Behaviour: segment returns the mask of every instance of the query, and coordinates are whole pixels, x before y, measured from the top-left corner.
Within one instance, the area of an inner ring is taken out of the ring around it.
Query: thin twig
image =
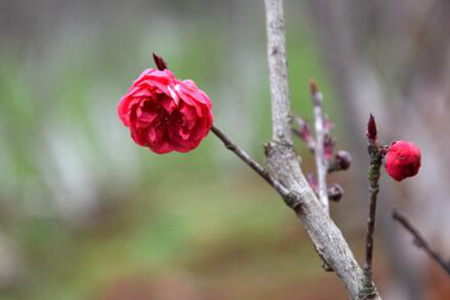
[[[375,224],[376,212],[377,198],[379,191],[379,183],[381,163],[381,157],[376,154],[371,154],[371,158],[369,170],[369,212],[367,228],[366,241],[365,271],[366,275],[371,282],[372,280],[372,272],[373,254],[374,240]]]
[[[222,141],[226,148],[234,153],[244,162],[249,166],[257,173],[268,183],[284,198],[288,198],[290,195],[289,191],[276,180],[270,176],[270,175],[259,163],[254,160],[241,148],[238,145],[231,141],[231,139],[217,127],[214,124],[210,130]]]
[[[315,159],[317,172],[318,186],[318,190],[319,198],[326,211],[329,211],[329,204],[327,182],[326,178],[328,171],[327,161],[325,157],[325,148],[324,150],[325,140],[324,117],[322,104],[323,98],[322,94],[318,91],[317,84],[313,81],[311,81],[311,95],[313,102],[314,107],[316,140],[315,147]]]
[[[378,145],[377,138],[377,130],[375,120],[371,114],[370,116],[367,134],[369,141],[368,151],[370,156],[370,162],[368,174],[369,184],[369,210],[367,228],[366,240],[365,267],[364,265],[365,283],[366,289],[371,289],[373,286],[372,276],[373,272],[373,260],[374,238],[376,214],[377,197],[379,192],[379,188],[380,170],[382,165],[383,153],[382,148]]]
[[[394,220],[398,222],[409,232],[413,235],[414,239],[414,243],[419,249],[423,249],[426,254],[437,263],[438,263],[443,270],[450,276],[450,261],[448,262],[438,253],[431,248],[427,242],[418,231],[406,217],[394,209],[392,216]]]

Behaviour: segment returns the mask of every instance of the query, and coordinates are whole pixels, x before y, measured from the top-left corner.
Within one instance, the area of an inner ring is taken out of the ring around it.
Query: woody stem
[[[369,184],[369,213],[367,226],[366,243],[365,264],[364,268],[365,280],[365,284],[366,288],[370,288],[373,286],[372,279],[372,275],[373,271],[372,267],[373,257],[374,240],[375,224],[376,212],[377,198],[379,191],[379,187],[380,171],[382,163],[383,156],[382,152],[379,147],[376,143],[371,143],[368,148],[368,150],[370,157],[370,162],[368,174]]]
[[[324,116],[322,104],[323,98],[322,94],[317,90],[315,83],[311,83],[314,87],[311,94],[314,106],[315,124],[316,140],[315,147],[314,151],[316,164],[318,185],[318,190],[319,198],[325,210],[329,212],[329,203],[327,183],[328,164],[325,156],[324,143],[325,139]]]
[[[290,194],[288,190],[270,175],[260,164],[250,157],[250,155],[246,153],[243,149],[236,144],[224,133],[217,127],[214,124],[211,129],[211,130],[223,143],[226,148],[231,151],[235,154],[245,163],[250,167],[277,191],[284,199],[288,198]]]

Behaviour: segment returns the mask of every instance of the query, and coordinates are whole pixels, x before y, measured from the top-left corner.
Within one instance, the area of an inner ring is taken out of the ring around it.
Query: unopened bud
[[[158,70],[162,71],[166,69],[167,69],[167,63],[162,56],[158,55],[154,52],[152,53],[153,59]]]
[[[350,154],[346,151],[340,150],[335,155],[329,162],[328,167],[328,173],[331,173],[336,171],[347,170],[351,165],[351,163],[352,159]]]
[[[367,132],[366,134],[371,144],[376,144],[377,142],[377,127],[375,119],[373,115],[371,113],[370,115],[367,127]]]
[[[421,152],[419,148],[414,144],[410,142],[404,141],[396,141],[391,144],[385,158],[385,167],[387,172],[391,177],[397,181],[401,181],[409,177],[413,177],[418,173],[421,166]]]
[[[342,149],[340,152],[339,150],[335,156],[335,158],[341,170],[346,170],[350,167],[352,159],[350,154],[346,151],[342,151]]]
[[[328,196],[331,201],[339,202],[343,197],[344,193],[343,187],[338,184],[333,184],[328,190]]]

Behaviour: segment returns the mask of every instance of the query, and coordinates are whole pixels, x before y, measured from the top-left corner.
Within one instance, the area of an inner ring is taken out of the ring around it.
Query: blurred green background
[[[154,66],[150,56],[153,51],[163,55],[178,78],[192,78],[212,98],[215,123],[258,159],[263,160],[263,145],[271,136],[263,2],[242,4],[237,1],[227,3],[143,1],[95,1],[45,1],[16,3],[12,1],[3,5],[5,17],[1,47],[0,95],[1,231],[9,252],[5,259],[18,261],[7,274],[16,284],[5,283],[2,299],[273,299],[277,293],[289,293],[319,276],[324,276],[311,244],[303,237],[297,220],[269,187],[223,147],[213,135],[209,136],[196,151],[186,154],[157,155],[135,145],[116,116],[116,105],[129,86],[142,70]],[[309,77],[314,77],[322,84],[325,95],[329,95],[312,32],[301,17],[301,9],[294,6],[288,29],[293,106],[302,116],[311,117],[308,83]]]
[[[132,0],[128,1],[0,0],[0,299],[66,300],[85,299],[111,300],[116,299],[209,299],[346,299],[345,291],[333,274],[323,272],[320,261],[297,219],[285,206],[274,191],[223,147],[213,135],[208,136],[195,151],[185,154],[157,155],[135,145],[117,117],[116,106],[121,97],[144,68],[153,67],[151,52],[162,54],[178,78],[194,80],[211,97],[215,123],[255,158],[263,163],[263,145],[271,136],[270,108],[266,56],[264,7],[262,1],[156,1]],[[325,107],[332,120],[338,125],[335,131],[339,149],[346,148],[347,137],[363,137],[364,129],[339,123],[347,117],[336,103],[337,94],[326,70],[327,65],[321,54],[317,30],[302,3],[286,1],[287,33],[292,105],[294,111],[311,120],[312,112],[308,86],[308,78],[316,78],[325,96]],[[365,209],[354,195],[357,189],[348,183],[355,177],[365,177],[365,165],[358,165],[347,173],[332,176],[332,182],[340,182],[346,190],[345,202],[333,208],[333,213],[356,253],[361,254]],[[305,171],[313,171],[313,157],[298,143]],[[378,254],[378,268],[385,269],[383,254]]]

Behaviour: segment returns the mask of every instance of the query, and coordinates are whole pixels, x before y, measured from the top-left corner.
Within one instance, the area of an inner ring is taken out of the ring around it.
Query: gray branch
[[[241,148],[235,143],[224,133],[214,124],[211,129],[211,130],[223,143],[225,147],[234,153],[245,163],[249,166],[257,173],[268,183],[285,199],[290,198],[289,191],[284,187],[277,181],[273,179],[267,171],[257,162],[251,158],[249,154],[248,154]]]
[[[419,232],[406,217],[402,214],[395,210],[394,211],[392,216],[395,221],[400,223],[414,238],[414,242],[418,249],[423,249],[426,254],[432,259],[450,276],[450,261],[446,261],[441,255],[431,248],[431,247]]]
[[[292,143],[290,103],[286,55],[285,24],[282,0],[265,0],[268,44],[268,60],[270,79],[273,131],[272,141],[266,146],[266,152],[269,169],[274,178],[291,191],[291,195],[295,195],[294,200],[289,202],[291,207],[302,221],[317,251],[326,264],[333,269],[343,282],[349,293],[351,299],[381,299],[376,290],[374,296],[368,294],[364,288],[364,275],[341,232],[323,208],[303,175],[299,162]]]
[[[315,82],[311,82],[311,95],[313,102],[314,107],[315,125],[316,138],[315,149],[315,158],[317,173],[318,189],[319,198],[326,211],[329,211],[329,204],[327,184],[327,176],[328,170],[327,161],[325,156],[324,144],[325,140],[324,117],[322,104],[323,98],[322,94],[318,90]]]

